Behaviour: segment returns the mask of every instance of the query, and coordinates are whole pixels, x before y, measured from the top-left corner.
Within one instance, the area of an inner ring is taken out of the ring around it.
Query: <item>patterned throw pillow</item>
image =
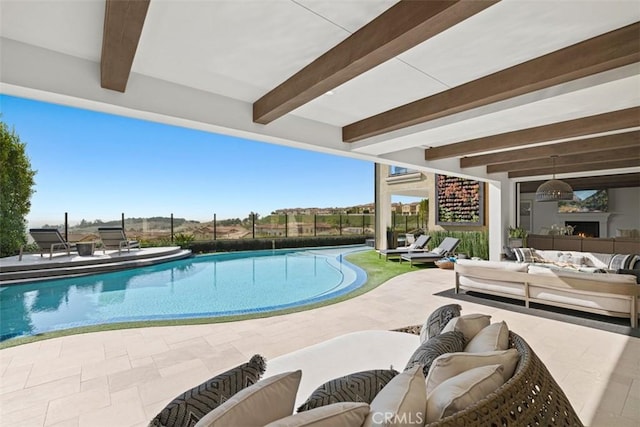
[[[231,369],[214,377],[176,397],[149,423],[149,427],[192,427],[205,415],[223,403],[239,391],[257,382],[265,371],[266,367],[266,361],[261,355],[254,355],[248,362]]]
[[[358,402],[371,403],[379,391],[394,377],[399,374],[397,370],[390,369],[388,370],[376,370],[362,371],[328,381],[317,388],[311,395],[296,411],[301,412],[339,402]]]
[[[431,314],[424,325],[422,327],[420,333],[420,339],[422,343],[435,336],[439,335],[444,327],[445,327],[450,320],[461,315],[462,307],[458,304],[449,304],[440,307],[433,312]]]
[[[516,256],[517,261],[520,262],[532,263],[533,262],[540,262],[540,258],[536,253],[535,249],[531,248],[514,248],[513,250]]]
[[[639,257],[636,255],[614,254],[609,263],[609,270],[628,269],[632,269]]]
[[[446,353],[452,353],[461,352],[465,350],[466,340],[464,334],[459,331],[449,331],[436,336],[423,343],[418,347],[410,358],[405,368],[405,371],[417,365],[422,365],[425,377],[427,376],[432,363],[438,357]]]

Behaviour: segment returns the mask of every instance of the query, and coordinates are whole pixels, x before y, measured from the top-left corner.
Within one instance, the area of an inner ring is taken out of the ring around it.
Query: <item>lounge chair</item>
[[[33,238],[35,243],[39,247],[41,258],[46,250],[49,252],[49,259],[51,259],[54,252],[67,252],[67,256],[70,256],[71,249],[72,251],[75,245],[67,242],[57,229],[51,228],[33,228],[28,230]],[[21,248],[20,251],[19,260],[22,260],[23,248]]]
[[[431,237],[427,235],[420,235],[413,243],[408,246],[392,249],[382,249],[378,251],[379,255],[379,259],[384,254],[386,261],[391,257],[395,257],[399,258],[401,255],[416,251],[424,251],[425,244],[427,244]]]
[[[411,266],[417,262],[425,263],[430,262],[434,262],[447,256],[453,252],[460,242],[458,238],[446,237],[440,244],[440,245],[430,251],[420,252],[409,252],[400,256],[400,263],[404,260],[409,261]]]
[[[135,240],[129,240],[126,236],[123,227],[101,227],[97,229],[103,245],[103,253],[106,253],[106,249],[118,249],[118,253],[121,254],[122,249],[126,248],[129,253],[131,248],[140,248],[139,242]]]

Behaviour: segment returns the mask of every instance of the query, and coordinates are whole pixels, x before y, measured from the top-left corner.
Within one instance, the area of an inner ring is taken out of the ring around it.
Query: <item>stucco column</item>
[[[388,166],[375,163],[375,245],[376,249],[386,249],[387,245],[386,232],[387,226],[391,225],[391,193],[387,190],[385,186],[381,185],[382,181],[388,176]]]
[[[516,204],[515,195],[515,183],[508,179],[507,173],[500,174],[500,179],[487,182],[489,197],[489,206],[490,212],[488,225],[489,241],[489,259],[497,261],[501,260],[502,256],[502,249],[505,243],[506,231],[510,224],[515,224],[515,208]]]

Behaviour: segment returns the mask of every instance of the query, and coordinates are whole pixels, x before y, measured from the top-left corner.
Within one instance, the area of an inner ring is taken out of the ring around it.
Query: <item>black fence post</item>
[[[285,224],[284,222],[285,228],[285,237],[288,237],[288,216],[285,212]]]
[[[255,239],[255,213],[252,213],[251,217],[252,219],[252,238]]]
[[[170,221],[171,231],[170,229],[171,237],[170,235],[171,243],[175,242],[174,241],[174,220],[173,213],[171,213]]]
[[[213,239],[215,242],[217,233],[216,222],[216,215],[214,212],[213,229]]]
[[[314,237],[317,236],[317,214],[314,214]]]
[[[124,231],[125,229],[125,214],[123,213],[121,213],[121,226]]]
[[[339,235],[342,236],[342,214],[339,214]]]
[[[65,241],[68,241],[68,212],[65,212],[64,218],[65,216],[64,225],[64,229]]]
[[[408,216],[405,216],[405,233],[408,232]]]
[[[363,235],[367,234],[365,232],[365,216],[363,213],[362,218],[362,233]]]

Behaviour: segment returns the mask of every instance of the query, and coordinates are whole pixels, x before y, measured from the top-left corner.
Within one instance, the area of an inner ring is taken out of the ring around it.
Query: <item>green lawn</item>
[[[46,333],[28,337],[13,339],[0,343],[0,349],[16,346],[30,342],[62,336],[91,332],[153,326],[163,326],[186,325],[227,322],[280,315],[303,311],[344,301],[363,294],[377,287],[393,277],[422,267],[410,268],[409,263],[400,263],[396,261],[388,261],[379,258],[377,252],[372,250],[359,252],[346,256],[346,260],[365,270],[367,274],[367,280],[365,284],[351,293],[332,299],[313,304],[281,310],[263,313],[208,318],[129,322],[88,326]]]

